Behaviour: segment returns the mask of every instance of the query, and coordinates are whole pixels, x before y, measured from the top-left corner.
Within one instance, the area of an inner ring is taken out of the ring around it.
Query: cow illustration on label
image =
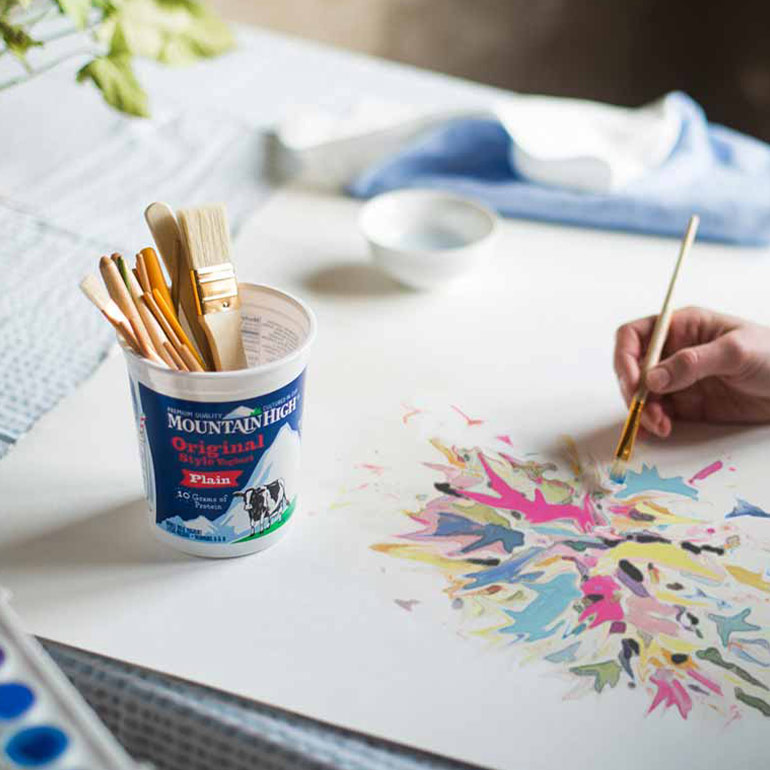
[[[243,498],[243,505],[249,516],[252,536],[263,531],[282,519],[283,513],[289,505],[285,490],[283,479],[279,479],[268,484],[252,487],[242,491],[234,492],[233,497]]]

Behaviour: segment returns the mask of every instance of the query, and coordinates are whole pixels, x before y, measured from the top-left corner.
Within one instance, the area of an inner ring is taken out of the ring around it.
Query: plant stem
[[[5,81],[0,83],[0,91],[5,90],[28,81],[54,68],[68,59],[83,55],[92,55],[95,53],[94,49],[88,49],[84,48],[70,52],[39,67],[31,70],[25,74]]]

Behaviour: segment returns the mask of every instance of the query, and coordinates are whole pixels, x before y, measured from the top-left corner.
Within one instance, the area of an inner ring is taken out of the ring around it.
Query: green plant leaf
[[[89,12],[91,8],[91,0],[55,0],[56,4],[64,14],[71,18],[79,29],[84,29],[87,23]]]
[[[217,56],[234,48],[234,39],[227,25],[204,5],[194,0],[114,0],[99,35],[102,40],[109,43],[111,53],[124,53],[153,59],[168,65],[183,65],[199,59]]]
[[[30,48],[44,45],[41,42],[34,39],[20,26],[11,24],[6,19],[0,19],[0,34],[8,50],[26,65],[26,54]]]
[[[131,66],[131,57],[125,54],[111,54],[107,56],[97,57],[83,67],[77,74],[77,81],[91,80],[101,92],[106,102],[115,108],[127,114],[147,118],[149,114],[146,94],[138,82]]]

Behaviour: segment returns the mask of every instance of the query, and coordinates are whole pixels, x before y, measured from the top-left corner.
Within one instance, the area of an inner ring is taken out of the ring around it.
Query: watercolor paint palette
[[[9,606],[7,595],[0,590],[0,768],[18,770],[33,768],[48,770],[138,770],[139,766],[124,751],[36,640],[23,631],[18,617]]]

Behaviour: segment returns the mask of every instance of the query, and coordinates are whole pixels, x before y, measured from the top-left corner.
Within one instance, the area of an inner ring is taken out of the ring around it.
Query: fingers
[[[647,346],[655,321],[655,315],[622,325],[617,331],[614,358],[614,367],[624,399],[629,403],[639,383],[641,371],[640,364]]]
[[[705,344],[684,348],[674,354],[649,371],[646,378],[646,384],[651,391],[658,394],[672,393],[686,388],[707,377],[714,376],[728,376],[738,373],[745,364],[747,355],[738,332],[734,331]]]
[[[671,432],[672,426],[672,422],[663,405],[658,401],[651,401],[646,404],[641,417],[641,425],[649,434],[662,438],[666,438]]]

